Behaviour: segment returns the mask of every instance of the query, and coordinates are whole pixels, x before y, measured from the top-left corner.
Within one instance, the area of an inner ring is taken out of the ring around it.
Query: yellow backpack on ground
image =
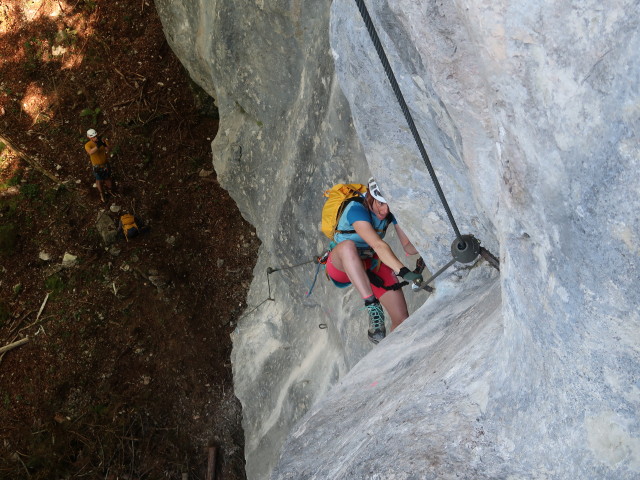
[[[346,206],[350,201],[361,198],[367,190],[367,186],[360,184],[337,184],[324,192],[324,196],[328,198],[323,206],[321,230],[328,237],[333,240],[338,222],[343,211]]]
[[[131,214],[125,214],[120,217],[120,224],[124,235],[127,241],[131,238],[135,237],[139,232],[139,228],[135,221],[135,217]]]

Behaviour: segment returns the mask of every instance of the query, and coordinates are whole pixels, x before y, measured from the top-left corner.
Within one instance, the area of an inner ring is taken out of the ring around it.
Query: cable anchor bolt
[[[457,238],[452,242],[451,249],[452,257],[458,262],[466,264],[474,261],[480,254],[480,242],[472,235],[462,235],[461,237]]]

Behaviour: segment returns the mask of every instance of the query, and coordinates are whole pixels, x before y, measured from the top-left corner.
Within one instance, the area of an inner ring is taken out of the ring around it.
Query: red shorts
[[[391,286],[399,282],[391,268],[381,262],[376,254],[372,258],[363,259],[362,261],[365,269],[376,274],[383,280],[385,286]],[[335,285],[341,288],[349,286],[351,282],[347,274],[333,265],[331,253],[327,259],[326,268],[326,272]],[[378,299],[389,290],[370,284],[374,295]]]

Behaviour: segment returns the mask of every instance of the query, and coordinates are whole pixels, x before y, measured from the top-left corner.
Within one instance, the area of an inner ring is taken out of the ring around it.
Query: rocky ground
[[[218,448],[217,473],[225,479],[244,479],[243,441],[240,407],[232,392],[229,334],[243,309],[259,241],[211,170],[210,144],[219,126],[214,102],[193,84],[167,45],[152,0],[14,0],[0,4],[0,347],[24,340],[19,346],[0,354],[0,478],[22,479],[87,478],[116,479],[205,478],[210,445]],[[101,204],[84,149],[86,129],[94,127],[111,143],[116,194]],[[150,227],[147,233],[128,242],[121,239],[107,246],[95,222],[102,212],[114,226],[122,212],[134,213]]]

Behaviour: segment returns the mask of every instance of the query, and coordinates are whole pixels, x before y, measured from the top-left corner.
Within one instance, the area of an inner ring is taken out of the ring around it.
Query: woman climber
[[[369,316],[368,338],[376,344],[386,336],[385,319],[382,305],[391,316],[391,332],[408,317],[407,304],[396,276],[401,276],[405,281],[421,283],[423,279],[421,274],[410,271],[396,256],[388,244],[383,240],[388,226],[393,224],[405,252],[410,256],[418,253],[395,219],[375,180],[371,178],[364,198],[348,203],[339,219],[334,238],[335,245],[327,258],[326,270],[329,276],[338,287],[345,287],[352,283],[362,297]]]

